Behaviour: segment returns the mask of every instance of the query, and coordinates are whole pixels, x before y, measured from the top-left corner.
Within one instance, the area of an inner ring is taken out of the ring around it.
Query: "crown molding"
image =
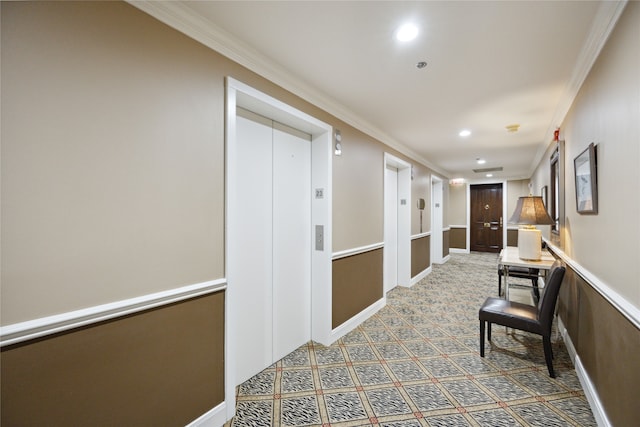
[[[173,28],[201,43],[217,52],[320,108],[339,119],[425,166],[435,172],[449,178],[451,173],[432,163],[416,152],[346,107],[315,89],[276,64],[272,60],[209,21],[197,15],[188,7],[181,2],[167,1],[142,1],[128,0],[128,3]]]
[[[565,88],[545,136],[550,141],[554,131],[558,128],[564,120],[586,78],[613,30],[626,5],[629,0],[619,1],[602,1],[576,62],[572,75]],[[529,176],[532,176],[548,148],[548,144],[542,144],[538,150],[530,168]]]

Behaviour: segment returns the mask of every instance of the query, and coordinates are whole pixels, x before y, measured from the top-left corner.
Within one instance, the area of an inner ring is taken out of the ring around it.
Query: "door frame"
[[[398,207],[397,214],[397,278],[398,285],[406,287],[411,286],[411,187],[411,173],[412,165],[405,161],[386,152],[384,153],[383,174],[384,179],[386,180],[386,170],[387,166],[395,167],[398,171],[398,181],[397,198],[396,202]],[[383,279],[385,276],[386,263],[384,260],[389,257],[383,247]],[[391,202],[388,198],[387,192],[384,190],[384,206]],[[384,221],[385,227],[389,219],[385,216]],[[382,188],[386,188],[386,183]]]
[[[394,245],[390,244],[397,238],[397,192],[398,184],[397,182],[398,172],[397,168],[386,166],[384,173],[384,230],[383,239],[384,243],[383,250],[383,295],[385,296],[391,290],[397,286],[398,279],[397,268],[397,239]]]
[[[445,259],[443,256],[443,240],[444,218],[443,193],[444,189],[443,180],[432,174],[431,179],[431,241],[430,250],[431,264],[436,263],[440,264],[444,263]],[[439,202],[442,215],[441,213],[439,225],[436,221],[435,208]],[[437,187],[439,187],[439,191],[437,191]]]
[[[467,226],[466,231],[466,243],[467,253],[470,253],[470,238],[471,216],[471,209],[470,205],[471,189],[471,185],[494,184],[502,184],[502,197],[503,233],[503,247],[506,246],[507,239],[508,219],[508,208],[507,203],[508,199],[507,195],[508,189],[507,185],[508,181],[504,180],[474,180],[467,182],[466,187]]]
[[[331,332],[332,232],[332,143],[333,127],[252,87],[230,77],[226,77],[225,144],[225,266],[227,286],[225,298],[225,401],[227,420],[235,415],[235,354],[236,350],[233,313],[236,306],[242,302],[235,299],[234,287],[235,261],[243,253],[236,238],[242,226],[235,221],[233,209],[237,206],[236,194],[230,189],[235,188],[236,174],[246,173],[236,152],[236,108],[241,107],[305,132],[311,135],[311,228],[309,232],[312,237],[311,241],[315,242],[314,229],[318,226],[323,226],[324,230],[323,250],[311,249],[311,322],[310,339],[328,346]]]

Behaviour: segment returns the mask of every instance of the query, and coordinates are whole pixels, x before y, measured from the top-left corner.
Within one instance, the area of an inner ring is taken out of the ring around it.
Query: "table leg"
[[[505,280],[504,283],[504,287],[505,299],[509,301],[509,268],[507,265],[503,265],[503,276]]]
[[[506,265],[503,266],[504,270],[503,273],[505,280],[505,298],[508,302],[509,300],[509,267]],[[510,332],[510,328],[505,326],[505,331],[508,335]]]

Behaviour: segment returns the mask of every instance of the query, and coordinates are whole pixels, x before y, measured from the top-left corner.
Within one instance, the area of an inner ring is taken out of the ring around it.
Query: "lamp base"
[[[518,242],[519,258],[524,260],[537,261],[541,260],[541,254],[542,234],[540,230],[533,228],[520,228],[518,231]]]

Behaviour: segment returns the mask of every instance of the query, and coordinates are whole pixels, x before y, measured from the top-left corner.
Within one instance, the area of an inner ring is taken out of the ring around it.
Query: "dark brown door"
[[[503,212],[502,184],[484,184],[480,185],[472,185],[470,193],[470,248],[473,251],[490,252],[499,252],[503,245],[503,220],[502,216]]]

